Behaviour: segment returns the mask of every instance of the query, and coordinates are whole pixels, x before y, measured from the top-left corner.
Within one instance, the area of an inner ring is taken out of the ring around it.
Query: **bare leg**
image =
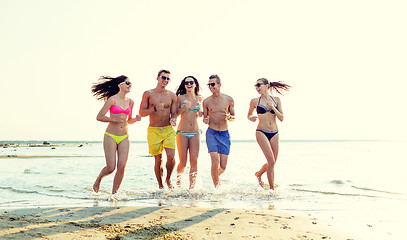
[[[118,148],[118,155],[117,168],[113,183],[112,194],[116,194],[119,189],[123,179],[126,165],[128,158],[130,142],[128,138],[126,138],[119,143]]]
[[[189,188],[191,189],[194,188],[196,182],[197,172],[197,163],[199,154],[200,146],[200,135],[199,133],[189,140],[189,144],[190,162],[190,171],[189,176],[190,184]]]
[[[263,174],[267,171],[267,167],[268,165],[266,162],[260,169],[259,171],[255,173],[255,175],[257,178],[260,186],[263,187],[264,187],[264,183],[261,178],[262,177],[262,173]]]
[[[220,165],[218,171],[219,176],[225,172],[227,164],[228,159],[228,155],[220,154],[219,153],[220,157]]]
[[[162,154],[160,154],[154,156],[155,160],[155,163],[154,170],[158,184],[160,189],[162,189],[164,188],[162,180],[163,173],[162,160]]]
[[[173,188],[171,181],[171,175],[174,169],[175,165],[175,149],[167,148],[165,148],[166,153],[167,157],[166,168],[167,170],[166,183],[169,188]]]
[[[267,176],[269,184],[271,189],[274,189],[274,170],[275,160],[273,151],[270,143],[267,138],[263,133],[256,131],[256,139],[267,160]],[[260,176],[260,181],[261,179],[261,174]],[[276,138],[277,140],[278,142],[278,138]]]
[[[176,136],[177,145],[178,153],[180,161],[177,167],[177,181],[176,183],[179,188],[181,185],[181,177],[185,169],[187,163],[188,143],[188,138],[183,135],[182,133],[178,133]]]
[[[215,187],[216,189],[219,185],[219,173],[218,173],[220,161],[219,158],[219,154],[216,152],[211,152],[209,153],[211,158],[212,163],[211,168],[211,173],[213,181]]]
[[[106,176],[110,174],[115,170],[116,160],[116,153],[117,145],[113,138],[109,137],[111,136],[104,135],[104,139],[103,143],[105,155],[106,162],[106,166],[102,169],[95,181],[93,186],[93,190],[97,193],[99,192],[101,180]]]

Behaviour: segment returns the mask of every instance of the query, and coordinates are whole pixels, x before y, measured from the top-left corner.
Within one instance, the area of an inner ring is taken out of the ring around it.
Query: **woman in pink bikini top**
[[[134,103],[130,98],[125,96],[130,92],[132,84],[126,76],[122,75],[115,78],[104,76],[100,77],[100,82],[92,86],[92,94],[99,100],[106,100],[104,105],[97,115],[97,120],[99,121],[108,123],[103,142],[105,151],[106,165],[101,171],[97,177],[93,186],[93,189],[97,194],[99,190],[102,178],[110,174],[117,168],[113,183],[112,194],[117,193],[124,176],[124,172],[128,156],[129,148],[130,144],[128,132],[128,125],[141,120],[141,116],[137,115],[133,119],[132,114]],[[108,112],[110,112],[109,116],[106,116]]]

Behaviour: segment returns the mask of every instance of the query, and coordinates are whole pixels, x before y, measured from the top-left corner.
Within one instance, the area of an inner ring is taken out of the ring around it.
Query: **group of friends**
[[[171,176],[176,165],[175,158],[175,151],[177,146],[179,158],[179,162],[176,169],[177,173],[176,185],[181,187],[181,177],[186,167],[188,158],[190,163],[189,182],[189,188],[194,188],[198,170],[197,166],[200,147],[200,139],[201,131],[198,124],[198,119],[202,117],[204,123],[208,125],[206,133],[206,142],[211,161],[211,174],[214,185],[216,189],[220,184],[219,176],[225,172],[230,151],[231,140],[228,129],[228,121],[235,121],[235,111],[233,98],[220,92],[222,84],[219,75],[210,75],[207,86],[213,94],[205,99],[199,94],[200,88],[198,80],[193,76],[188,76],[183,79],[175,93],[166,89],[170,81],[170,70],[159,70],[157,77],[157,84],[155,88],[145,91],[143,94],[139,109],[139,114],[133,114],[134,101],[125,96],[130,92],[132,85],[128,77],[123,75],[116,77],[102,76],[97,83],[92,86],[92,93],[99,100],[105,100],[104,104],[97,116],[97,120],[108,123],[104,137],[103,143],[106,161],[106,166],[101,170],[94,183],[93,190],[98,193],[102,179],[117,170],[113,181],[112,194],[117,193],[122,182],[129,153],[130,144],[128,130],[128,125],[140,121],[142,117],[149,116],[149,124],[147,134],[149,152],[155,158],[154,172],[160,189],[164,188],[163,179],[164,173],[162,155],[164,150],[167,158],[165,182],[169,189],[174,187],[171,181]],[[283,121],[284,117],[280,98],[271,94],[275,92],[281,94],[281,90],[289,90],[290,86],[281,82],[269,82],[266,78],[261,78],[256,81],[255,88],[260,96],[251,100],[247,116],[248,120],[254,122],[258,121],[256,132],[256,139],[267,161],[255,174],[260,186],[265,187],[261,176],[266,173],[270,188],[274,190],[274,167],[277,159],[279,148],[279,138],[277,120]],[[180,119],[176,132],[174,128],[180,115]],[[257,114],[253,116],[255,110]]]

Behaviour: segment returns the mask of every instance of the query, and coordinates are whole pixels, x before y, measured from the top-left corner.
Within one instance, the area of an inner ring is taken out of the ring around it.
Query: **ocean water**
[[[407,157],[405,141],[280,141],[280,151],[275,170],[276,191],[272,194],[259,186],[254,174],[266,161],[260,149],[255,141],[233,141],[226,171],[221,177],[221,188],[214,189],[210,173],[210,160],[205,143],[201,144],[200,156],[198,160],[198,173],[196,189],[188,190],[188,164],[182,179],[182,188],[159,190],[153,170],[154,158],[148,154],[147,142],[132,142],[124,179],[116,200],[112,200],[110,195],[113,178],[113,174],[103,179],[99,194],[93,194],[92,187],[94,180],[105,163],[102,142],[58,142],[56,147],[16,147],[0,148],[0,156],[26,156],[24,157],[0,157],[0,208],[79,206],[155,206],[159,205],[186,206],[284,210],[300,212],[311,217],[322,218],[340,228],[345,229],[365,239],[401,239],[407,211],[406,163]],[[174,185],[176,180],[175,169],[172,178]],[[262,180],[267,183],[265,174]]]

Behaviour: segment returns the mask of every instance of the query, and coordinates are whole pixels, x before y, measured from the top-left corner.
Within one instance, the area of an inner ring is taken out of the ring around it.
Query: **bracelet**
[[[155,104],[154,107],[154,111],[157,111],[156,106]]]

